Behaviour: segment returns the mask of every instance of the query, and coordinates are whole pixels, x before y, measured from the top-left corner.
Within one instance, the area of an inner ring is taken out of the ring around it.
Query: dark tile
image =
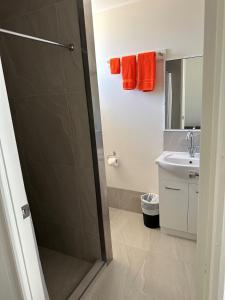
[[[13,102],[16,114],[15,119],[16,124],[15,129],[20,137],[20,144],[23,144],[23,149],[26,154],[26,159],[30,162],[35,162],[65,164],[74,164],[73,155],[73,151],[71,143],[72,136],[71,135],[71,128],[70,119],[65,99],[65,95],[61,95],[50,95],[28,98],[24,100],[20,99],[15,99]]]
[[[9,96],[13,98],[20,97],[28,97],[49,94],[55,94],[64,92],[63,75],[63,69],[60,63],[63,49],[56,47],[50,46],[40,43],[36,43],[26,40],[16,39],[12,37],[5,37],[1,43],[1,52],[4,72],[6,79],[6,84]]]
[[[22,2],[9,5],[5,4],[0,8],[0,17],[4,16],[2,23],[8,29],[67,44],[73,42],[77,48],[73,53],[61,48],[27,40],[8,36],[1,36],[0,47],[9,98],[26,189],[31,208],[38,241],[42,246],[59,251],[66,254],[93,262],[100,258],[100,245],[95,186],[89,123],[84,77],[81,44],[77,9],[75,0],[58,1],[54,0],[22,0]]]
[[[93,265],[83,260],[79,260],[73,257],[66,255],[64,255],[58,252],[50,250],[46,248],[40,247],[39,249],[40,257],[49,293],[50,299],[58,300],[67,299],[74,290],[74,287],[76,287],[91,268]]]
[[[83,247],[83,237],[82,230],[70,227],[58,225],[57,224],[40,222],[36,231],[37,236],[39,241],[39,246],[45,247],[53,250],[61,252],[68,255],[82,259],[86,259],[85,258]],[[55,234],[57,231],[57,235]]]
[[[60,40],[64,40],[65,44],[73,43],[75,46],[75,52],[70,52],[64,51],[63,56],[64,77],[65,81],[65,86],[68,92],[75,92],[80,91],[85,94],[84,73],[83,69],[82,52],[80,38],[79,26],[78,15],[77,9],[76,2],[72,0],[66,0],[63,2],[61,2],[56,5],[59,34]]]
[[[97,237],[90,235],[86,235],[87,239],[85,240],[84,249],[84,258],[85,256],[87,260],[88,259],[89,262],[94,263],[98,260],[102,259],[101,258],[101,250],[98,235]]]
[[[46,165],[32,164],[34,165],[29,165],[30,189],[29,199],[31,204],[31,209],[34,209],[37,218],[42,222],[48,222],[64,226],[79,227],[83,222],[80,211],[80,205],[79,190],[76,183],[76,178],[74,175],[74,168],[72,167],[60,165]]]
[[[4,25],[5,21],[11,19],[21,18],[23,15],[31,13],[34,11],[40,10],[44,10],[49,6],[53,4],[62,1],[60,0],[22,0],[18,1],[14,0],[10,0],[6,1],[2,1],[0,8],[0,25]]]

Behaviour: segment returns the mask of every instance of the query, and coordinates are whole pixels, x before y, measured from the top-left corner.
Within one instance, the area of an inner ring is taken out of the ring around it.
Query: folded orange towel
[[[153,91],[155,87],[156,75],[156,52],[150,52],[148,53],[142,53],[138,55],[138,89],[144,92]]]
[[[123,85],[123,89],[126,90],[132,90],[136,88],[137,82],[137,66],[136,55],[131,55],[133,56],[127,56],[122,58],[122,69]]]
[[[120,63],[120,58],[114,58],[110,59],[110,66],[111,74],[120,74],[121,70],[120,66],[121,62]]]

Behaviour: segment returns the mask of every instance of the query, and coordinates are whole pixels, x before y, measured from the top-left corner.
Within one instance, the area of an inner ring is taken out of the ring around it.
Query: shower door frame
[[[105,170],[105,161],[103,151],[103,147],[102,132],[101,128],[96,129],[96,119],[101,118],[99,94],[98,90],[97,73],[94,33],[92,13],[92,5],[91,0],[77,0],[76,3],[77,3],[79,23],[83,65],[85,81],[85,86],[87,103],[89,120],[90,134],[92,151],[93,167],[95,183],[96,198],[98,215],[99,232],[101,245],[102,261],[108,264],[112,261],[113,257],[109,216],[109,211],[107,199],[107,190]],[[93,97],[93,93],[92,89],[94,85],[97,92],[97,98],[94,104]],[[97,74],[95,80],[91,75],[92,71]],[[96,101],[98,101],[99,106],[96,108]],[[100,149],[102,153],[98,153]]]

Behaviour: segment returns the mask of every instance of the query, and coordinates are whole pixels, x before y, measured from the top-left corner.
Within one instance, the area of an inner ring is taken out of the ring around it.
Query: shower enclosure
[[[54,300],[78,299],[104,264],[112,259],[109,223],[105,193],[106,187],[102,151],[101,128],[95,60],[90,1],[68,0],[28,1],[20,1],[13,0],[2,3],[0,9],[0,28],[55,42],[51,44],[25,37],[0,32],[0,51],[9,101],[25,187],[29,205],[24,212],[24,218],[29,217],[29,208],[32,216],[41,264],[49,297]],[[62,45],[70,45],[69,50]]]

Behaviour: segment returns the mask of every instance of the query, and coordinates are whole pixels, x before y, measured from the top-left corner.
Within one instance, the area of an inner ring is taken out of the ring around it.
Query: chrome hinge
[[[23,207],[21,207],[23,218],[24,219],[28,218],[28,217],[31,215],[30,210],[29,204],[24,205]]]

